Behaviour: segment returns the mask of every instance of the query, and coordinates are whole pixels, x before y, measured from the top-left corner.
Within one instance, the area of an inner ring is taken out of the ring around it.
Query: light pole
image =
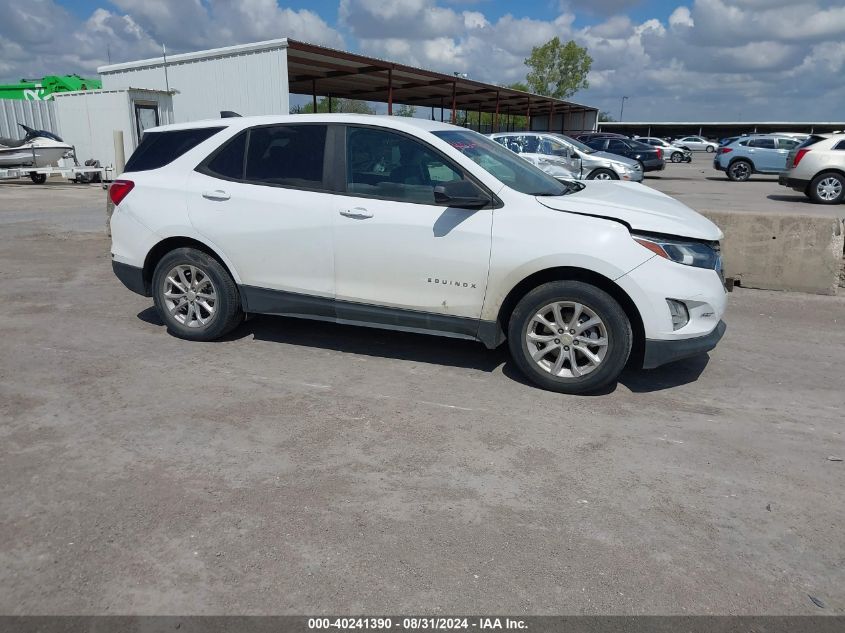
[[[624,107],[625,101],[629,99],[629,97],[627,96],[623,96],[622,98],[620,112],[620,122],[623,121]]]

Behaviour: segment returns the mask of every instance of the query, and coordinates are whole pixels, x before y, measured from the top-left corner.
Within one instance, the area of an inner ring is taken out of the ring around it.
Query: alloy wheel
[[[589,374],[599,367],[607,354],[609,341],[606,327],[603,321],[592,309],[580,303],[567,301],[559,301],[547,305],[540,309],[529,322],[525,335],[527,348],[532,359],[543,370],[557,377],[576,378]]]
[[[736,180],[741,181],[747,180],[750,176],[751,171],[749,166],[746,162],[742,161],[738,161],[730,167],[731,173]]]
[[[189,328],[199,328],[206,327],[213,319],[217,304],[217,292],[213,283],[206,272],[194,265],[180,265],[176,266],[168,272],[164,283],[163,300],[165,307],[177,322]]]
[[[842,194],[843,188],[842,182],[837,178],[831,176],[823,178],[816,186],[816,192],[819,198],[825,201],[832,201],[837,199]]]
[[[605,172],[600,172],[593,178],[596,180],[613,180],[612,176],[609,173]]]

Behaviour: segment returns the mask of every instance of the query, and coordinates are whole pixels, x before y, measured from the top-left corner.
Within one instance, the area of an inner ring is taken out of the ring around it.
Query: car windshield
[[[445,130],[432,132],[436,136],[452,146],[510,188],[525,194],[540,196],[558,196],[573,192],[575,188],[562,183],[496,142],[476,132],[469,130]]]
[[[566,143],[570,145],[580,152],[587,154],[595,153],[596,150],[577,140],[565,135],[561,134],[553,134],[553,136],[560,139]]]

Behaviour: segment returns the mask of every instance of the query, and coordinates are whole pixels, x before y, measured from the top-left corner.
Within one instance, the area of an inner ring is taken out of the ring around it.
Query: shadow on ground
[[[478,342],[440,337],[276,316],[261,315],[252,318],[221,340],[230,341],[252,337],[257,340],[377,357],[493,372],[500,367],[505,376],[523,385],[534,387],[510,359],[507,344],[503,345],[494,350],[488,350]],[[647,393],[669,389],[697,381],[710,360],[706,354],[651,370],[625,368],[618,381],[633,393]],[[154,307],[149,307],[137,315],[140,320],[158,326],[164,325]],[[606,395],[616,390],[615,383],[599,391],[585,395],[592,396]]]

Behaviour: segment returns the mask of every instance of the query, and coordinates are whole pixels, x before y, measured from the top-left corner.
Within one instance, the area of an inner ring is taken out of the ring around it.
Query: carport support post
[[[451,123],[455,125],[457,121],[456,102],[456,81],[452,81],[452,93],[451,116]]]
[[[495,112],[493,123],[493,127],[492,132],[499,132],[499,91],[496,91],[496,95]]]
[[[393,103],[392,80],[392,69],[388,69],[388,115],[393,115]]]
[[[481,133],[481,127],[482,123],[481,118],[481,105],[479,102],[478,110],[477,115],[478,113],[478,132]]]
[[[332,113],[332,98],[330,94],[327,96],[328,100],[328,112],[331,113]]]
[[[317,114],[317,103],[316,84],[316,80],[312,78],[312,95],[313,113]]]
[[[551,132],[551,128],[553,120],[554,114],[555,105],[553,101],[552,100],[550,107],[550,112],[547,127],[547,131]]]
[[[531,120],[531,105],[530,96],[527,101],[527,112],[526,116],[527,120],[527,131],[532,131]]]
[[[113,138],[115,158],[114,165],[115,176],[122,174],[125,168],[125,160],[124,135],[122,130],[113,130]]]

